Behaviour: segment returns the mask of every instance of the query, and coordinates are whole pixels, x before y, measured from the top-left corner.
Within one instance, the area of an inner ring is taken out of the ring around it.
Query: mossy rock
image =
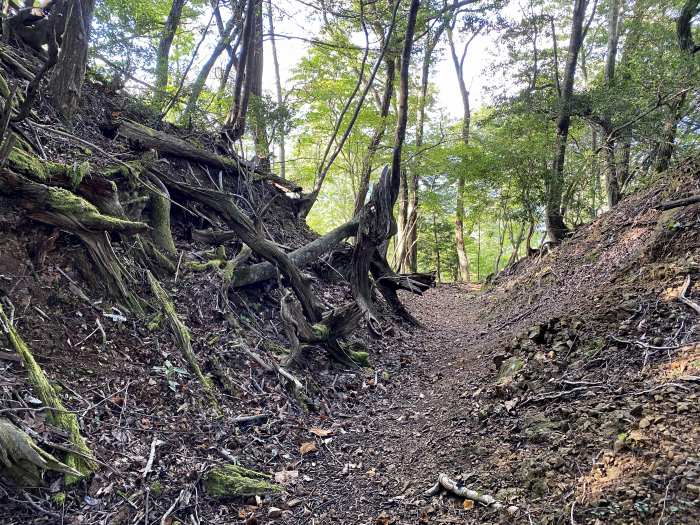
[[[243,497],[261,495],[272,492],[278,492],[281,490],[279,486],[269,482],[270,476],[235,464],[227,464],[214,467],[208,472],[204,478],[204,487],[206,492],[211,496],[219,498],[228,498]]]
[[[513,380],[513,379],[518,372],[523,369],[525,364],[523,360],[516,357],[511,357],[503,362],[499,370],[498,377],[498,383],[501,384],[506,383]]]

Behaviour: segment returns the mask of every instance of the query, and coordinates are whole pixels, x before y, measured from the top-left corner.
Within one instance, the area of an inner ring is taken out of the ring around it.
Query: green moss
[[[154,331],[158,329],[162,326],[163,316],[162,312],[158,312],[154,317],[147,325],[147,329],[150,331]]]
[[[271,492],[276,492],[280,491],[280,487],[269,482],[270,476],[238,465],[230,464],[213,467],[206,475],[204,479],[204,487],[206,491],[210,496],[222,498],[240,497],[260,495]]]
[[[65,503],[66,496],[65,492],[58,492],[54,494],[51,497],[52,502],[57,506],[62,507]]]
[[[150,191],[151,197],[150,201],[151,207],[151,223],[153,227],[152,237],[156,244],[169,255],[174,255],[177,251],[172,237],[171,228],[170,211],[171,205],[168,196],[160,192]]]
[[[368,352],[360,351],[350,351],[350,358],[356,363],[362,366],[366,367],[370,366],[369,360],[369,356]]]
[[[90,165],[88,161],[78,164],[79,163],[74,164],[70,170],[68,170],[68,175],[70,183],[70,190],[75,191],[81,183],[84,178],[89,174],[90,170]]]
[[[29,177],[34,180],[44,182],[48,180],[48,172],[43,162],[37,157],[29,154],[15,147],[10,153],[7,160],[10,169],[22,175]]]
[[[150,491],[153,495],[157,497],[161,495],[163,491],[162,485],[160,481],[156,480],[151,483],[149,487]]]
[[[226,266],[227,261],[214,259],[204,262],[197,262],[195,261],[187,262],[185,266],[189,269],[196,272],[201,272],[206,271],[210,269],[218,270]]]
[[[35,360],[28,347],[13,328],[1,305],[0,307],[0,320],[6,329],[8,338],[14,349],[21,357],[28,375],[28,379],[36,393],[37,397],[42,401],[45,406],[52,408],[47,414],[47,420],[67,432],[72,446],[81,455],[68,453],[65,462],[69,467],[73,468],[85,476],[93,472],[97,467],[92,452],[87,445],[80,432],[78,420],[75,414],[68,412],[41,368]],[[67,483],[76,482],[79,478],[67,474],[66,479]]]
[[[92,230],[103,231],[101,230],[120,232],[135,232],[147,230],[148,226],[145,223],[130,221],[102,214],[94,205],[84,199],[65,189],[54,187],[47,187],[48,192],[46,204],[50,211],[75,219],[85,227]]]
[[[312,326],[313,333],[319,340],[323,341],[327,339],[330,335],[330,328],[327,326],[319,323]]]

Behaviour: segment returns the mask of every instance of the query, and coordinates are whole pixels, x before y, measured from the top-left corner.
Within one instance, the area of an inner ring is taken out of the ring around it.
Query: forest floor
[[[22,491],[0,480],[0,524],[280,524],[411,525],[419,523],[628,524],[700,524],[700,314],[691,306],[700,304],[700,203],[662,211],[660,203],[700,193],[700,162],[693,160],[656,179],[590,224],[578,226],[568,239],[549,253],[522,259],[483,288],[441,284],[421,297],[401,296],[422,326],[410,326],[382,311],[386,334],[376,339],[363,327],[347,338],[349,349],[369,352],[369,366],[350,368],[331,361],[322,347],[307,348],[302,364],[290,370],[303,384],[303,400],[271,365],[283,362],[289,350],[280,316],[281,289],[275,280],[229,291],[227,298],[236,322],[231,323],[220,300],[222,281],[218,270],[187,267],[205,262],[219,246],[194,237],[193,232],[219,222],[172,208],[173,234],[179,258],[178,271],[162,280],[180,319],[188,326],[197,361],[215,387],[216,407],[173,340],[126,240],[112,245],[130,275],[133,290],[147,306],[143,316],[132,314],[105,290],[77,236],[32,220],[7,197],[0,198],[0,301],[67,407],[77,415],[84,436],[100,463],[93,477],[67,488],[62,476],[47,473],[44,486]],[[72,163],[88,159],[97,174],[119,162],[141,160],[145,153],[138,143],[104,133],[99,124],[128,109],[130,103],[96,84],[89,84],[72,133],[61,132],[49,106],[40,110],[44,124],[27,126],[24,134],[40,143],[44,157]],[[61,455],[69,443],[65,432],[51,425],[19,359],[4,336],[0,336],[0,415],[31,434],[42,447]],[[271,184],[232,179],[230,193],[245,193],[256,209],[265,209],[266,235],[290,252],[316,237]],[[207,491],[207,478],[217,465],[237,463],[268,475],[277,488],[263,496],[220,499]],[[307,268],[316,295],[328,310],[351,302],[353,296],[338,269],[353,247],[346,245]],[[424,496],[441,472],[518,510],[500,511],[445,494]],[[200,185],[189,161],[166,155],[169,174]],[[241,251],[241,242],[234,237],[221,245],[230,257]],[[206,147],[208,135],[170,129]],[[131,109],[130,118],[147,122]]]
[[[678,299],[687,278],[700,282],[700,212],[697,205],[663,214],[652,205],[669,195],[668,183],[626,199],[617,210],[576,231],[572,238],[549,254],[526,259],[484,288],[441,284],[421,297],[401,296],[422,326],[395,325],[393,335],[363,341],[370,353],[371,367],[346,370],[313,352],[299,371],[309,395],[309,411],[302,410],[277,378],[225,343],[224,325],[197,320],[214,318],[201,285],[209,278],[196,273],[184,274],[185,282],[168,285],[187,321],[204,363],[208,351],[224,353],[238,394],[224,396],[224,417],[215,417],[195,380],[178,377],[175,386],[163,381],[163,358],[179,362],[168,337],[145,333],[135,324],[116,321],[106,326],[107,340],[101,344],[89,319],[96,312],[78,298],[79,273],[70,287],[70,266],[60,257],[37,273],[25,269],[25,229],[6,224],[0,239],[0,273],[7,296],[15,300],[17,325],[43,365],[63,388],[79,415],[87,438],[103,464],[91,481],[68,493],[62,507],[50,502],[51,494],[63,490],[60,477],[33,497],[34,507],[7,493],[0,510],[2,524],[47,523],[218,523],[363,524],[470,523],[605,524],[609,523],[700,524],[700,329],[697,312]],[[211,466],[232,460],[270,474],[282,490],[267,496],[216,500],[202,492],[202,478]],[[445,493],[425,496],[441,472],[518,510],[497,511]],[[2,388],[32,402],[13,357],[4,352]],[[273,325],[275,313],[248,298],[249,314],[259,327]],[[57,437],[38,411],[23,415],[22,424]],[[675,191],[696,190],[695,165],[688,166]],[[256,348],[265,359],[274,356],[261,342]],[[691,286],[686,295],[697,304],[700,292]],[[144,469],[153,446],[156,451],[150,472]],[[325,295],[344,293],[325,284]],[[70,241],[61,256],[71,251]]]

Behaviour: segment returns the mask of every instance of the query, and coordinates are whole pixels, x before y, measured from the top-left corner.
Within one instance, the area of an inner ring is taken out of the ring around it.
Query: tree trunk
[[[156,59],[154,93],[154,101],[157,108],[160,109],[164,100],[168,83],[170,50],[179,25],[182,12],[186,0],[173,0],[159,43]]]
[[[65,11],[67,14],[58,61],[54,68],[49,84],[49,91],[55,107],[65,120],[76,112],[79,102],[86,71],[90,31],[95,0],[73,0],[68,3]]]
[[[179,121],[184,125],[188,124],[196,108],[197,103],[211,71],[221,54],[231,43],[233,31],[236,26],[236,20],[233,15],[226,25],[209,58],[204,64],[193,84],[184,110]]]
[[[441,259],[440,254],[439,241],[437,227],[436,215],[434,212],[432,215],[433,236],[434,240],[434,246],[436,261],[436,266],[437,282],[440,283],[442,282],[441,275]]]
[[[362,162],[362,166],[359,185],[356,197],[355,206],[353,215],[357,215],[364,206],[369,186],[370,178],[372,170],[372,163],[386,130],[387,119],[389,114],[394,87],[395,67],[395,57],[390,53],[385,57],[386,73],[386,80],[381,102],[380,115],[380,121],[375,129],[371,140]],[[404,232],[400,227],[398,232]]]
[[[376,332],[378,323],[371,304],[371,291],[368,273],[372,259],[377,256],[377,248],[397,232],[393,216],[393,209],[400,190],[401,158],[405,138],[408,116],[409,69],[416,19],[420,1],[412,0],[409,11],[400,65],[397,121],[390,172],[385,168],[369,205],[365,207],[359,217],[360,223],[352,256],[349,281],[355,299],[365,315],[371,328]],[[385,294],[385,298],[393,298],[395,312],[400,303],[393,293],[393,297]]]
[[[268,0],[268,17],[270,32],[270,40],[272,51],[276,87],[277,103],[278,107],[282,107],[284,103],[281,81],[280,70],[275,35],[272,11],[272,1]],[[282,129],[278,131],[278,144],[280,152],[279,159],[280,168],[279,173],[282,178],[286,178],[286,162],[285,139],[285,130]]]
[[[584,38],[583,23],[587,4],[587,0],[575,0],[574,4],[571,33],[561,95],[559,101],[559,108],[553,164],[550,177],[546,184],[547,190],[545,212],[545,221],[549,238],[553,242],[558,242],[562,240],[568,231],[564,221],[562,210],[562,194],[564,178],[564,166],[571,116],[571,109],[576,68],[578,56]]]
[[[250,75],[248,82],[250,96],[253,103],[254,114],[251,120],[251,131],[253,136],[257,161],[261,169],[265,171],[270,171],[270,145],[267,127],[266,116],[263,111],[262,88],[262,79],[264,63],[263,42],[263,24],[262,1],[259,1],[256,7],[254,43],[251,59],[251,67],[245,75]]]
[[[687,93],[687,91],[675,98],[673,102],[669,104],[669,109],[667,118],[663,128],[654,163],[654,172],[659,173],[665,171],[670,167],[671,161],[675,147],[675,141],[678,123],[681,119],[683,115],[683,109]]]
[[[458,258],[459,270],[459,281],[470,283],[469,259],[465,250],[464,231],[464,194],[465,182],[463,172],[457,173],[457,189],[455,223],[455,244]],[[471,116],[469,95],[464,78],[464,62],[470,40],[465,44],[461,59],[457,54],[454,42],[452,27],[447,26],[447,34],[450,51],[462,99],[463,113],[461,133],[463,144],[468,147],[469,141]]]
[[[605,157],[606,194],[609,208],[615,206],[619,201],[621,193],[615,157],[616,143],[616,135],[611,122],[611,117],[608,112],[603,118],[602,126],[605,133],[605,139],[602,147]],[[608,31],[607,50],[604,71],[604,84],[609,97],[613,97],[612,91],[615,80],[615,69],[619,38],[619,16],[620,4],[619,0],[611,0],[608,15]]]
[[[407,173],[405,167],[401,173],[400,186],[398,200],[397,227],[397,234],[395,239],[394,260],[394,265],[397,271],[401,271],[402,256],[406,250],[405,243],[407,239],[406,237],[408,214],[408,200]]]
[[[242,137],[245,131],[245,123],[252,78],[256,73],[249,70],[256,65],[255,55],[257,26],[256,20],[261,6],[260,0],[248,0],[246,8],[244,25],[238,69],[234,86],[233,98],[223,132],[229,143],[233,143]]]
[[[408,187],[408,200],[406,230],[403,235],[404,239],[403,244],[404,253],[401,254],[401,271],[408,271],[413,272],[417,271],[418,229],[418,198],[420,177],[418,168],[421,157],[418,157],[411,168]],[[423,145],[428,86],[429,82],[431,59],[435,48],[447,24],[443,23],[435,31],[434,35],[429,34],[423,54],[421,69],[421,75],[420,94],[418,102],[416,129],[416,151],[420,151]]]

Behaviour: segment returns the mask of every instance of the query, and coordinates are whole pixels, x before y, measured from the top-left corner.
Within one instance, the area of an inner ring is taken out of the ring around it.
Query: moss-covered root
[[[280,487],[274,484],[269,482],[270,476],[235,464],[227,464],[214,467],[204,476],[204,487],[206,491],[211,497],[224,498],[242,497],[260,495],[267,493],[280,491]]]
[[[188,329],[178,316],[170,297],[150,271],[148,271],[147,276],[153,294],[160,304],[167,320],[176,343],[180,348],[185,358],[193,370],[195,375],[202,384],[212,403],[218,411],[218,403],[214,394],[214,387],[210,379],[205,376],[201,370],[191,344],[191,337]]]
[[[78,235],[86,246],[90,255],[103,277],[110,294],[122,300],[131,312],[139,318],[143,318],[145,314],[143,308],[142,301],[136,294],[132,292],[127,284],[132,280],[112,248],[109,238],[106,234],[76,231]]]
[[[17,333],[0,304],[0,323],[12,346],[20,356],[28,373],[28,378],[38,397],[44,405],[52,409],[48,413],[47,418],[50,422],[68,433],[70,441],[77,454],[67,453],[65,460],[66,465],[76,470],[85,477],[95,471],[97,467],[92,452],[86,443],[80,432],[78,420],[75,414],[68,412],[65,408],[55,390],[41,368],[35,360],[28,347]],[[77,481],[78,477],[67,473],[66,479],[68,483]]]
[[[156,177],[152,175],[151,179],[156,188],[149,190],[150,196],[150,220],[153,230],[151,233],[153,240],[163,251],[170,255],[176,255],[176,248],[173,239],[171,229],[170,211],[171,207],[170,197],[167,189],[163,183]]]
[[[77,477],[81,476],[80,472],[58,460],[54,456],[40,448],[28,435],[5,418],[0,418],[0,471],[6,474],[19,485],[27,487],[42,485],[41,471],[50,470]]]

